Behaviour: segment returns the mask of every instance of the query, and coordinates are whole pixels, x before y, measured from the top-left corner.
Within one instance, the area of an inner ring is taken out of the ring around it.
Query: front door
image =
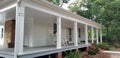
[[[13,48],[14,47],[15,35],[15,20],[12,19],[10,20],[5,21],[5,28],[4,41],[4,46],[8,48]]]

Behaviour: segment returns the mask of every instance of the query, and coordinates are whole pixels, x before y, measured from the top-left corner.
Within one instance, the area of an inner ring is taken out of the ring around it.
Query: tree
[[[47,1],[51,2],[56,5],[60,5],[60,0],[49,0]],[[61,0],[62,2],[61,3],[61,7],[63,3],[68,3],[69,0]]]

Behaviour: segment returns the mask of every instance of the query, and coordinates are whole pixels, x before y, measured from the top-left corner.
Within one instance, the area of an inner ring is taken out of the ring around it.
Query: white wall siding
[[[52,43],[51,44],[52,40],[50,41],[51,38],[50,37],[53,33],[53,25],[52,27],[53,23],[49,24],[50,25],[43,23],[45,24],[41,23],[35,23],[37,22],[33,21],[35,19],[31,20],[30,18],[28,19],[26,18],[25,25],[25,39],[23,40],[25,40],[24,44],[25,46],[34,47],[38,46],[51,45]],[[33,24],[32,25],[32,23],[33,23]]]
[[[85,34],[84,25],[82,24],[77,26],[79,27],[77,28],[80,28],[80,39],[78,36],[78,42],[82,41],[80,40],[85,40]]]
[[[24,34],[25,32],[24,41],[24,45],[27,46],[32,47],[33,46],[32,42],[33,44],[32,38],[33,40],[33,18],[31,17],[27,17],[25,20],[25,29],[23,30],[25,30]]]
[[[49,33],[53,34],[52,31],[52,27],[49,26],[44,24],[38,24],[40,25],[35,24],[34,27],[34,31],[33,35],[34,33],[33,38],[34,38],[33,41],[33,46],[41,46],[50,45],[50,42],[48,45],[47,40],[51,38],[48,38],[49,34]],[[49,31],[48,29],[49,27]]]
[[[57,44],[53,41],[56,41],[56,35],[53,34],[53,23],[46,24],[44,23],[36,23],[35,20],[33,25],[31,24],[32,22],[32,20],[28,19],[30,20],[26,20],[25,23],[25,41],[24,45],[27,46],[31,47],[44,46],[52,45],[55,44],[53,45]],[[63,28],[62,26],[62,39],[64,40],[68,40],[67,35],[66,36],[68,28],[64,26]]]

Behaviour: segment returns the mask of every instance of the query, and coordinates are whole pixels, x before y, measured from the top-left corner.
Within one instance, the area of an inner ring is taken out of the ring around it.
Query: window
[[[81,36],[81,32],[79,27],[78,29],[78,36],[80,39]]]
[[[2,27],[1,34],[1,38],[3,38],[3,29]]]
[[[69,34],[69,41],[72,41],[72,29],[70,28],[68,28],[69,32],[68,30]]]
[[[53,25],[53,30],[54,28],[53,33],[54,34],[58,33],[57,32],[57,24],[55,22]]]

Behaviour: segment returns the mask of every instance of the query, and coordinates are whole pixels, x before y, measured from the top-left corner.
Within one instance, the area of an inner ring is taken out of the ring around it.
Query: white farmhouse
[[[63,9],[60,7],[54,5],[44,0],[4,0],[0,0],[0,39],[3,39],[3,45],[0,46],[0,57],[11,58],[34,58],[40,56],[52,54],[56,53],[56,55],[61,55],[63,51],[74,50],[90,46],[90,44],[95,42],[100,43],[102,43],[102,34],[101,29],[102,31],[102,25],[78,15]],[[90,33],[91,33],[91,35],[87,34]]]

